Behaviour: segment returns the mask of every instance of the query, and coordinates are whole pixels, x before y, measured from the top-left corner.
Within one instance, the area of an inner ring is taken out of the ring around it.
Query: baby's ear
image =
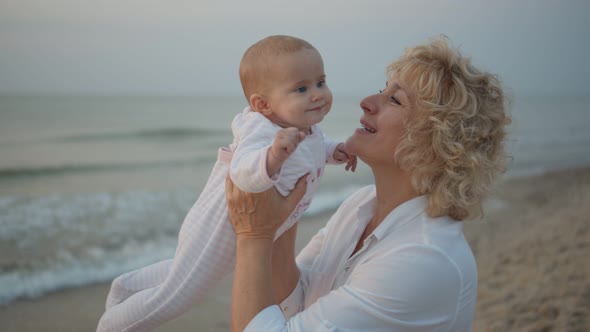
[[[264,116],[268,116],[272,114],[272,110],[271,110],[270,106],[266,100],[265,97],[259,94],[254,94],[250,96],[250,105],[254,111],[258,112],[264,115]]]

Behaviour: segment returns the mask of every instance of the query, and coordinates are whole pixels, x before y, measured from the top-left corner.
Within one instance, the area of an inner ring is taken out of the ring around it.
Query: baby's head
[[[310,127],[320,122],[329,111],[332,103],[332,94],[326,84],[323,62],[320,54],[311,44],[301,39],[289,36],[276,35],[265,38],[250,47],[245,53],[241,60],[239,74],[244,93],[253,110],[262,114],[274,123],[283,127],[296,127],[305,132],[309,132]]]

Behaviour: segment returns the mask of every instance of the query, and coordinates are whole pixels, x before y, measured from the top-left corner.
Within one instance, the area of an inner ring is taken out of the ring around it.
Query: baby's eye
[[[326,83],[325,80],[322,80],[317,83],[317,87],[321,87],[325,86]]]
[[[303,86],[301,87],[299,87],[295,90],[298,92],[303,93],[307,91],[307,88]]]

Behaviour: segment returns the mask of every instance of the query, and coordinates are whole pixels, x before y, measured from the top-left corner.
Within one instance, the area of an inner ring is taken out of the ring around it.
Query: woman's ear
[[[250,105],[254,111],[258,112],[266,116],[272,114],[272,110],[271,110],[270,106],[266,100],[265,97],[259,94],[254,94],[250,96]]]

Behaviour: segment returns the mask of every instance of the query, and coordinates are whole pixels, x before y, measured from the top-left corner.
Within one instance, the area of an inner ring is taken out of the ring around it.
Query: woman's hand
[[[262,238],[273,240],[276,232],[280,226],[288,217],[296,207],[306,192],[307,184],[307,174],[299,179],[295,187],[287,197],[284,197],[273,187],[261,193],[247,193],[242,191],[234,185],[229,176],[226,179],[226,197],[228,205],[229,216],[237,237]]]
[[[276,232],[283,221],[287,219],[304,195],[307,185],[307,175],[300,178],[292,192],[286,197],[281,196],[274,187],[260,193],[245,193],[235,186],[228,175],[225,182],[226,196],[230,219],[237,237],[236,242],[236,261],[232,291],[231,316],[231,331],[243,331],[252,318],[265,308],[277,302],[276,298],[287,293],[274,294],[272,285],[278,286],[273,280],[273,240]],[[298,280],[298,270],[293,273],[295,279],[289,286],[289,294]],[[293,266],[295,258],[291,258]]]

